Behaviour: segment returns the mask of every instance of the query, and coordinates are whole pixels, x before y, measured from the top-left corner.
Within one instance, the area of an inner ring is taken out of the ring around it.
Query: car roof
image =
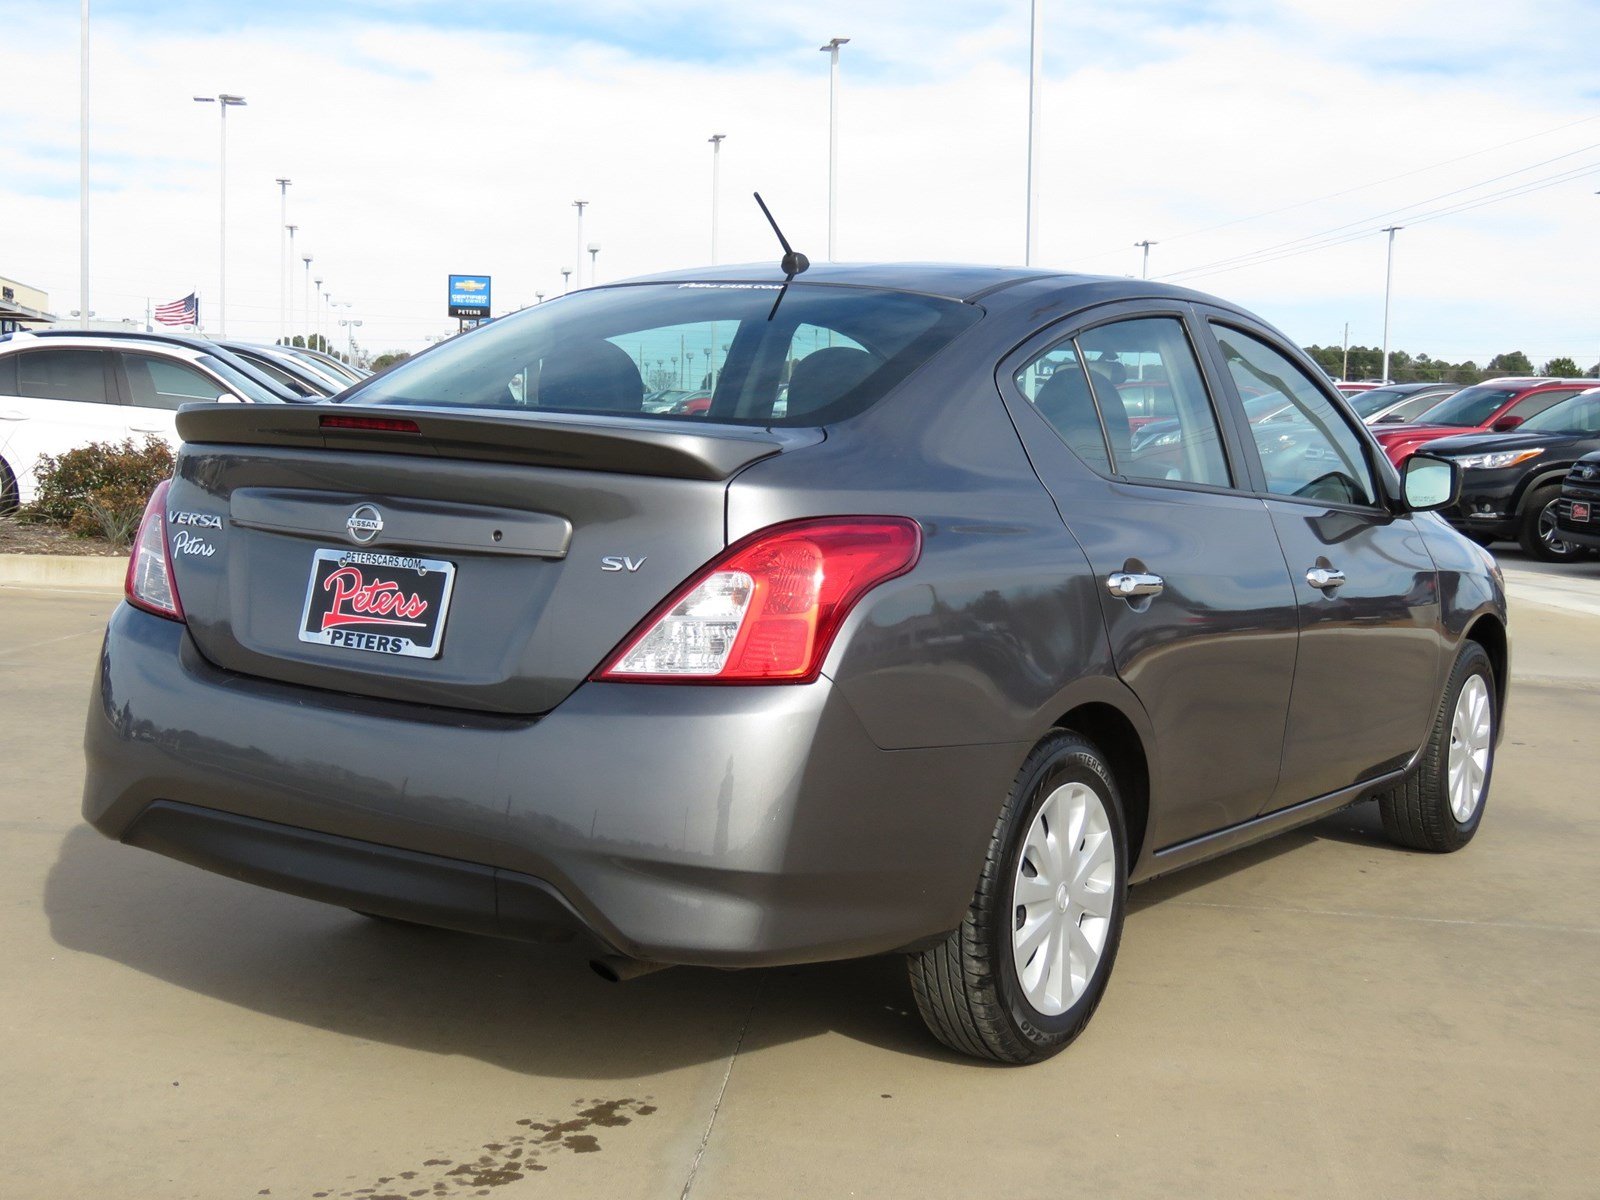
[[[1037,280],[1058,281],[1062,286],[1124,284],[1129,295],[1196,295],[1187,289],[1121,276],[1099,276],[1036,268],[943,263],[814,263],[804,274],[793,277],[796,283],[865,287],[911,292],[968,302],[1009,287]],[[744,283],[781,284],[786,279],[781,269],[771,262],[740,264],[673,271],[603,284],[600,288],[665,283]]]

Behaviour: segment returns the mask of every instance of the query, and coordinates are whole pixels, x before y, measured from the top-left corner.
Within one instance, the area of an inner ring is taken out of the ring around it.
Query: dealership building
[[[47,294],[41,290],[7,278],[0,277],[0,335],[39,324],[53,324],[56,320],[56,316],[48,311],[49,303]]]

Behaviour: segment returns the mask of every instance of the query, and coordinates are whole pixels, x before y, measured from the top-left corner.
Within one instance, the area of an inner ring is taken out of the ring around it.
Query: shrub
[[[174,463],[172,452],[166,441],[151,434],[140,444],[130,438],[121,443],[94,443],[54,456],[42,456],[34,468],[37,491],[36,500],[23,511],[26,519],[65,527],[80,537],[101,537],[119,546],[131,542],[150,494],[161,481],[171,476]]]

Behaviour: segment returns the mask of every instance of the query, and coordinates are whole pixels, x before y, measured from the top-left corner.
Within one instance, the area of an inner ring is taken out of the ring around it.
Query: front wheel
[[[1586,557],[1586,550],[1561,538],[1556,522],[1561,491],[1558,486],[1549,486],[1541,489],[1529,498],[1519,524],[1518,542],[1522,549],[1531,557],[1543,562],[1570,562]]]
[[[1410,774],[1390,792],[1378,796],[1384,830],[1391,840],[1409,849],[1451,853],[1470,843],[1480,824],[1491,781],[1498,723],[1498,713],[1493,666],[1485,650],[1475,642],[1467,642],[1458,656],[1422,757]]]
[[[1069,732],[1057,732],[1042,741],[1024,763],[1002,808],[975,893],[963,922],[943,943],[910,957],[910,979],[920,1013],[936,1037],[955,1050],[978,1057],[1019,1064],[1042,1061],[1060,1051],[1081,1033],[1103,996],[1119,944],[1126,898],[1127,860],[1125,825],[1115,779],[1103,756],[1092,744]]]

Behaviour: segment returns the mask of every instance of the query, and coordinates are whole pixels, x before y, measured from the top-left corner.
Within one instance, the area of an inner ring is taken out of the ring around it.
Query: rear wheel
[[[16,477],[5,460],[0,460],[0,515],[9,515],[16,511],[19,505],[19,491]]]
[[[1487,653],[1475,642],[1467,642],[1457,660],[1420,762],[1400,785],[1378,798],[1385,832],[1394,842],[1407,848],[1437,852],[1454,852],[1472,840],[1481,821],[1491,781],[1498,719],[1493,668]]]
[[[1009,1063],[1035,1063],[1056,1054],[1080,1034],[1100,1002],[1119,946],[1126,896],[1127,856],[1124,820],[1114,777],[1099,750],[1073,733],[1061,732],[1045,738],[1024,763],[1000,814],[973,900],[960,927],[939,945],[910,957],[909,972],[920,1013],[936,1037],[956,1051]]]
[[[1553,485],[1541,488],[1528,498],[1519,525],[1518,541],[1525,553],[1538,560],[1548,562],[1572,561],[1586,556],[1585,550],[1561,538],[1556,523],[1561,488]]]

